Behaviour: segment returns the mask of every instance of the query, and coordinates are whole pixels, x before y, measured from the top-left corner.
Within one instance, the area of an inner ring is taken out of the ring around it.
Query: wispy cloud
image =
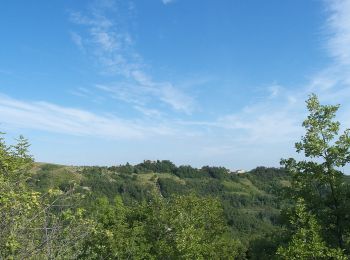
[[[268,147],[266,146],[287,143],[296,139],[301,136],[302,130],[300,126],[303,119],[306,113],[304,107],[304,99],[307,95],[302,91],[297,94],[289,91],[285,88],[279,85],[276,92],[276,85],[272,85],[272,88],[268,87],[264,98],[257,102],[247,105],[240,110],[224,115],[219,116],[215,120],[207,121],[181,121],[180,124],[195,126],[210,129],[210,132],[217,133],[227,137],[226,147],[230,141],[233,146],[237,145],[244,146],[254,145]]]
[[[240,141],[246,145],[258,144],[261,145],[267,145],[277,143],[287,143],[292,140],[296,140],[300,136],[302,132],[300,125],[305,114],[303,101],[294,102],[296,98],[285,95],[279,95],[278,98],[269,102],[260,102],[246,107],[241,111],[221,117],[217,122],[218,126],[236,131]]]
[[[90,90],[86,88],[83,87],[79,87],[69,92],[72,94],[80,97],[90,97],[95,94]]]
[[[123,75],[121,76],[129,77],[132,70],[140,68],[142,63],[137,54],[132,48],[133,42],[129,33],[115,22],[104,15],[104,8],[99,6],[92,8],[92,11],[87,14],[79,12],[72,12],[70,15],[70,20],[77,25],[84,26],[85,29],[79,34],[75,32],[73,34],[74,36],[73,41],[78,43],[84,41],[88,55],[92,55],[97,58],[99,62],[103,67],[103,72],[105,73]]]
[[[139,85],[143,87],[145,91],[160,99],[163,102],[169,105],[174,109],[180,111],[190,114],[194,110],[196,105],[194,99],[188,95],[187,95],[182,91],[178,88],[175,88],[173,84],[169,82],[156,82],[150,77],[142,71],[137,70],[132,73],[134,79]]]
[[[332,60],[328,66],[313,76],[309,85],[310,90],[314,90],[327,93],[330,91],[334,91],[334,88],[340,89],[341,88],[350,86],[350,8],[350,0],[327,0],[325,2],[329,16],[325,24],[326,36],[325,46]]]
[[[310,93],[314,92],[318,95],[323,103],[338,103],[342,104],[338,118],[346,127],[350,127],[350,105],[348,101],[350,98],[350,0],[327,0],[325,2],[329,17],[326,22],[325,26],[326,30],[325,44],[327,52],[332,58],[331,62],[324,68],[310,77],[310,80],[303,85],[290,88],[285,88],[281,85],[275,83],[266,87],[266,96],[259,101],[245,106],[242,110],[234,112],[230,114],[221,116],[214,122],[201,122],[202,126],[213,127],[218,127],[232,130],[238,138],[246,144],[250,144],[255,143],[260,145],[287,142],[291,140],[298,140],[302,133],[301,122],[306,117],[305,101]]]
[[[138,92],[144,95],[150,95],[152,100],[157,99],[161,102],[167,105],[175,111],[183,112],[188,114],[192,112],[196,107],[194,99],[172,83],[168,81],[158,81],[154,79],[145,70],[146,65],[142,57],[134,48],[134,42],[127,28],[122,27],[120,21],[107,17],[105,8],[99,6],[93,8],[87,15],[80,12],[72,12],[70,17],[72,22],[85,28],[84,37],[75,33],[72,34],[72,39],[78,46],[82,46],[83,41],[89,55],[93,55],[97,57],[99,63],[103,68],[103,72],[109,74],[123,77],[123,80],[119,80],[118,86],[100,87],[100,89],[110,92],[114,89],[114,98],[119,98],[124,101],[132,100],[130,97],[136,101],[131,103],[138,103],[140,97],[136,97]],[[130,90],[131,94],[126,93]],[[131,85],[130,89],[126,88]]]
[[[124,102],[135,105],[135,104],[141,106],[145,106],[149,99],[149,96],[144,94],[144,89],[139,86],[136,86],[132,84],[122,82],[122,83],[117,82],[119,83],[112,83],[107,85],[97,84],[96,87],[99,90],[104,92],[111,98],[124,101]]]
[[[14,99],[4,95],[0,95],[0,110],[1,118],[0,123],[31,129],[41,130],[51,132],[82,136],[94,136],[113,139],[140,139],[160,135],[172,135],[175,131],[163,125],[153,125],[139,121],[133,121],[127,120],[111,115],[101,115],[80,109],[65,107],[46,102],[27,102]]]
[[[271,160],[274,155],[277,163],[279,158],[291,154],[292,148],[286,149],[287,145],[290,145],[299,140],[303,132],[301,124],[307,114],[305,106],[305,101],[310,93],[314,92],[318,95],[322,103],[341,104],[338,118],[342,123],[344,127],[350,127],[350,105],[348,101],[350,97],[350,0],[327,0],[325,2],[329,17],[325,24],[326,34],[324,41],[328,55],[332,58],[329,64],[315,74],[311,75],[309,80],[304,84],[287,88],[280,84],[272,84],[264,88],[265,92],[262,98],[247,105],[240,110],[220,116],[210,121],[183,121],[179,123],[208,130],[206,135],[215,134],[224,138],[217,137],[215,145],[201,149],[209,154],[223,156],[237,153],[237,149],[243,149],[244,157],[249,153],[249,158],[262,158]],[[268,150],[269,158],[265,157]],[[278,152],[273,155],[274,151]]]
[[[138,105],[134,106],[134,110],[135,109],[137,110],[146,116],[150,118],[161,118],[163,115],[164,114],[160,111],[156,109],[152,109],[146,108],[142,106],[136,106]]]
[[[265,91],[262,98],[257,101],[250,102],[242,108],[225,114],[217,115],[215,119],[198,121],[175,120],[167,124],[193,131],[201,138],[210,140],[218,147],[225,147],[218,150],[222,153],[231,153],[237,145],[242,147],[249,145],[271,149],[277,145],[291,143],[298,140],[302,134],[301,123],[306,114],[305,100],[311,92],[316,92],[324,103],[343,103],[339,116],[346,124],[350,122],[346,117],[350,112],[350,106],[347,101],[350,97],[350,0],[327,0],[325,2],[329,17],[325,24],[326,31],[324,42],[327,52],[332,59],[328,66],[311,76],[309,80],[303,85],[285,88],[282,84],[273,83],[264,87]],[[150,106],[156,99],[177,111],[181,111],[189,114],[196,110],[196,101],[171,82],[163,82],[155,80],[146,70],[146,66],[141,56],[133,49],[133,41],[130,36],[117,30],[114,23],[104,15],[95,13],[92,19],[88,19],[80,14],[76,16],[77,23],[87,26],[90,36],[86,39],[94,44],[93,52],[98,56],[101,63],[115,73],[124,76],[126,81],[96,86],[102,91],[117,99],[130,103],[131,107],[150,117],[161,117],[164,115],[157,109]],[[211,144],[206,151],[218,151]],[[198,145],[203,148],[204,141],[198,141]],[[164,5],[172,2],[163,0]]]
[[[80,50],[84,50],[84,46],[82,38],[78,33],[74,32],[70,32],[70,35],[73,42]]]
[[[350,0],[327,0],[326,2],[328,5],[328,9],[330,13],[327,23],[328,30],[329,34],[329,39],[327,45],[329,52],[338,64],[345,65],[350,65],[350,4]]]
[[[350,97],[350,0],[328,0],[324,2],[329,15],[325,25],[326,33],[326,38],[325,45],[329,55],[332,59],[329,65],[311,77],[311,80],[307,87],[308,91],[316,92],[320,97],[323,102],[339,103],[342,105],[339,118],[349,126],[350,121],[348,116],[350,112],[350,105],[348,101]]]

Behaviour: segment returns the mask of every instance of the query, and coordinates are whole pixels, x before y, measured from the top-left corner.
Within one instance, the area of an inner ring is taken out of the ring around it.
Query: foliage
[[[200,198],[192,195],[176,197],[169,200],[156,197],[152,200],[133,207],[124,205],[120,197],[116,197],[115,204],[110,204],[106,198],[98,201],[95,207],[95,217],[98,225],[86,242],[83,253],[80,257],[86,259],[94,259],[98,257],[105,259],[235,259],[243,256],[243,248],[239,241],[231,237],[224,221],[222,208],[217,200]]]
[[[175,172],[176,175],[181,178],[197,178],[206,177],[208,176],[201,172],[199,170],[188,165],[184,165],[177,167],[177,168]]]
[[[343,260],[347,259],[343,253],[341,249],[333,249],[328,247],[321,237],[320,232],[320,227],[315,218],[314,215],[310,214],[307,210],[303,199],[298,199],[296,206],[295,213],[291,218],[290,222],[295,230],[295,233],[292,238],[287,247],[279,247],[277,253],[282,259],[336,259]]]
[[[9,146],[5,143],[4,137],[0,139],[0,259],[46,258],[62,258],[74,256],[79,247],[80,238],[88,234],[89,221],[83,217],[83,210],[66,203],[77,203],[77,198],[72,189],[65,192],[55,189],[48,190],[48,193],[43,194],[30,188],[27,183],[31,177],[30,171],[33,162],[32,158],[28,153],[29,142],[22,137],[17,140],[17,145]]]
[[[144,162],[139,164],[135,166],[136,172],[148,172],[167,173],[174,173],[176,169],[176,166],[171,161],[167,160],[161,160],[163,161],[157,160],[158,161],[145,160]]]
[[[139,169],[135,174],[135,166],[128,164],[119,166],[105,167],[74,167],[60,166],[48,171],[46,165],[38,165],[32,178],[32,187],[38,187],[40,191],[54,187],[60,187],[69,184],[69,176],[79,184],[76,189],[82,191],[88,190],[90,194],[83,202],[83,206],[90,212],[94,212],[98,206],[91,206],[102,197],[113,205],[115,196],[120,197],[125,207],[134,212],[139,211],[139,205],[146,202],[155,201],[158,196],[166,201],[176,197],[192,195],[198,197],[215,198],[223,208],[224,224],[229,231],[225,235],[232,239],[239,239],[245,248],[251,247],[258,248],[258,241],[263,239],[268,234],[281,233],[279,215],[280,201],[277,196],[279,195],[278,191],[282,188],[284,182],[289,182],[289,178],[283,169],[267,168],[257,168],[248,173],[240,174],[227,173],[223,178],[214,178],[198,169],[187,166],[176,167],[174,173],[155,173],[143,172]],[[267,254],[271,254],[276,251],[271,248],[277,248],[278,243],[271,240]],[[260,250],[250,251],[250,258],[260,254]],[[149,218],[141,217],[137,220],[143,223]],[[126,172],[124,166],[133,169],[132,173]],[[150,214],[158,215],[159,211],[155,209]],[[95,221],[99,226],[99,220],[93,213]],[[180,172],[188,172],[184,175],[178,174]],[[109,241],[106,239],[101,237],[101,241]],[[95,242],[91,244],[99,245]]]
[[[150,258],[149,249],[150,246],[147,242],[145,238],[144,226],[140,223],[135,221],[129,225],[127,218],[131,209],[124,205],[120,197],[116,197],[113,205],[105,198],[100,198],[94,206],[93,214],[97,224],[89,237],[85,240],[82,252],[78,257],[82,259],[146,259]]]
[[[340,122],[334,121],[334,119],[339,106],[321,105],[315,95],[311,95],[307,102],[307,107],[310,114],[303,123],[306,130],[306,134],[300,142],[296,143],[296,148],[297,152],[304,152],[305,157],[311,160],[303,160],[298,162],[292,158],[282,161],[286,168],[293,176],[292,185],[287,192],[296,200],[300,197],[304,199],[306,204],[312,211],[315,215],[323,228],[321,231],[326,241],[334,247],[338,247],[345,249],[349,239],[349,220],[348,213],[350,209],[349,184],[345,182],[341,167],[345,166],[350,160],[350,145],[349,128],[339,135]]]
[[[229,170],[223,167],[215,167],[205,166],[201,168],[201,172],[206,175],[210,176],[210,177],[218,179],[222,179],[229,176]]]

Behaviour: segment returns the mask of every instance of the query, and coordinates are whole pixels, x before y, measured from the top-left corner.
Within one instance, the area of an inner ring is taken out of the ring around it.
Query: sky
[[[30,150],[36,161],[75,165],[112,165],[141,162],[146,159],[169,159],[178,165],[183,164],[195,166],[210,165],[222,166],[232,169],[249,169],[259,166],[279,166],[280,159],[295,156],[294,142],[299,141],[304,132],[301,123],[307,115],[305,101],[310,93],[316,93],[323,104],[342,104],[337,117],[344,128],[350,127],[350,0],[218,0],[118,0],[37,1],[4,0],[0,4],[0,128],[10,142],[22,133],[31,143]]]

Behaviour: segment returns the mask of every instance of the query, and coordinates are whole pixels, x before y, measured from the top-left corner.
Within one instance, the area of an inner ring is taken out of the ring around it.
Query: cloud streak
[[[326,30],[326,40],[324,44],[329,55],[332,59],[329,65],[314,75],[306,88],[310,92],[317,92],[322,102],[341,103],[341,109],[339,115],[339,119],[344,122],[349,126],[350,125],[350,121],[348,116],[350,112],[350,105],[348,101],[350,97],[350,0],[327,0],[325,2],[329,17],[326,22],[324,27]]]
[[[151,96],[145,99],[154,101],[155,99],[163,103],[175,111],[190,114],[195,110],[196,106],[194,99],[172,83],[167,81],[158,81],[153,79],[145,70],[146,65],[141,56],[134,48],[134,42],[127,28],[123,28],[118,21],[107,17],[105,8],[100,6],[93,8],[89,14],[83,14],[79,12],[72,12],[70,18],[72,22],[85,28],[84,33],[84,37],[77,33],[72,33],[72,40],[80,49],[84,45],[87,54],[95,56],[104,69],[104,73],[123,77],[119,82],[122,87],[116,87],[100,88],[100,89],[110,91],[115,88],[115,92],[121,93],[113,96],[116,98],[120,97],[121,100],[126,101],[131,99],[125,97],[130,96],[125,92],[130,91],[132,96],[136,96],[136,92]],[[125,86],[132,86],[129,90]],[[146,105],[151,106],[151,104]]]
[[[345,65],[350,65],[350,12],[350,0],[328,0],[328,9],[330,13],[327,23],[327,27],[329,31],[329,39],[327,45],[330,55],[335,59],[338,64]]]
[[[159,124],[152,126],[148,123],[147,124],[139,121],[135,121],[125,120],[112,115],[99,115],[85,110],[60,106],[46,102],[26,102],[17,100],[4,95],[0,95],[0,105],[1,123],[16,126],[22,128],[33,129],[57,133],[81,136],[90,136],[114,139],[141,139],[159,135],[173,135],[174,131],[167,127]]]

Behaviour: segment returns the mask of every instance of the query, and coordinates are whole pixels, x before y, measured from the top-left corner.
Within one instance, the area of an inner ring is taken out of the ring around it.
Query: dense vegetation
[[[0,139],[0,259],[296,259],[348,259],[350,254],[350,180],[341,170],[350,160],[350,138],[347,130],[339,135],[339,123],[333,120],[339,106],[322,106],[315,96],[310,96],[307,104],[310,114],[303,124],[307,133],[296,146],[297,152],[304,152],[305,160],[286,159],[282,161],[283,168],[258,167],[246,173],[234,173],[223,167],[205,166],[199,169],[188,166],[176,166],[170,161],[145,161],[136,165],[129,164],[109,167],[80,167],[35,163],[28,152],[29,143],[22,136],[14,146],[7,145],[4,139]]]
[[[174,167],[172,172],[154,172],[149,170],[157,165],[171,163],[167,161],[152,162],[148,161],[135,166],[101,167],[72,167],[44,164],[37,164],[29,184],[35,189],[43,192],[49,189],[57,187],[64,189],[71,186],[73,180],[81,191],[88,194],[85,202],[88,209],[99,198],[103,198],[106,203],[113,204],[117,195],[126,207],[133,211],[143,203],[152,203],[156,199],[164,202],[171,203],[173,199],[183,196],[183,198],[200,198],[206,200],[214,199],[220,203],[224,220],[224,224],[229,230],[232,238],[238,238],[247,247],[252,240],[259,239],[263,235],[279,229],[279,214],[280,204],[277,195],[285,185],[289,185],[289,177],[283,169],[259,167],[250,172],[242,174],[231,173],[224,168],[208,167],[197,169],[187,166]],[[207,172],[222,172],[222,174],[212,176]],[[186,175],[189,169],[193,170],[194,175]],[[145,163],[151,167],[144,167]],[[185,174],[181,171],[186,168]]]

